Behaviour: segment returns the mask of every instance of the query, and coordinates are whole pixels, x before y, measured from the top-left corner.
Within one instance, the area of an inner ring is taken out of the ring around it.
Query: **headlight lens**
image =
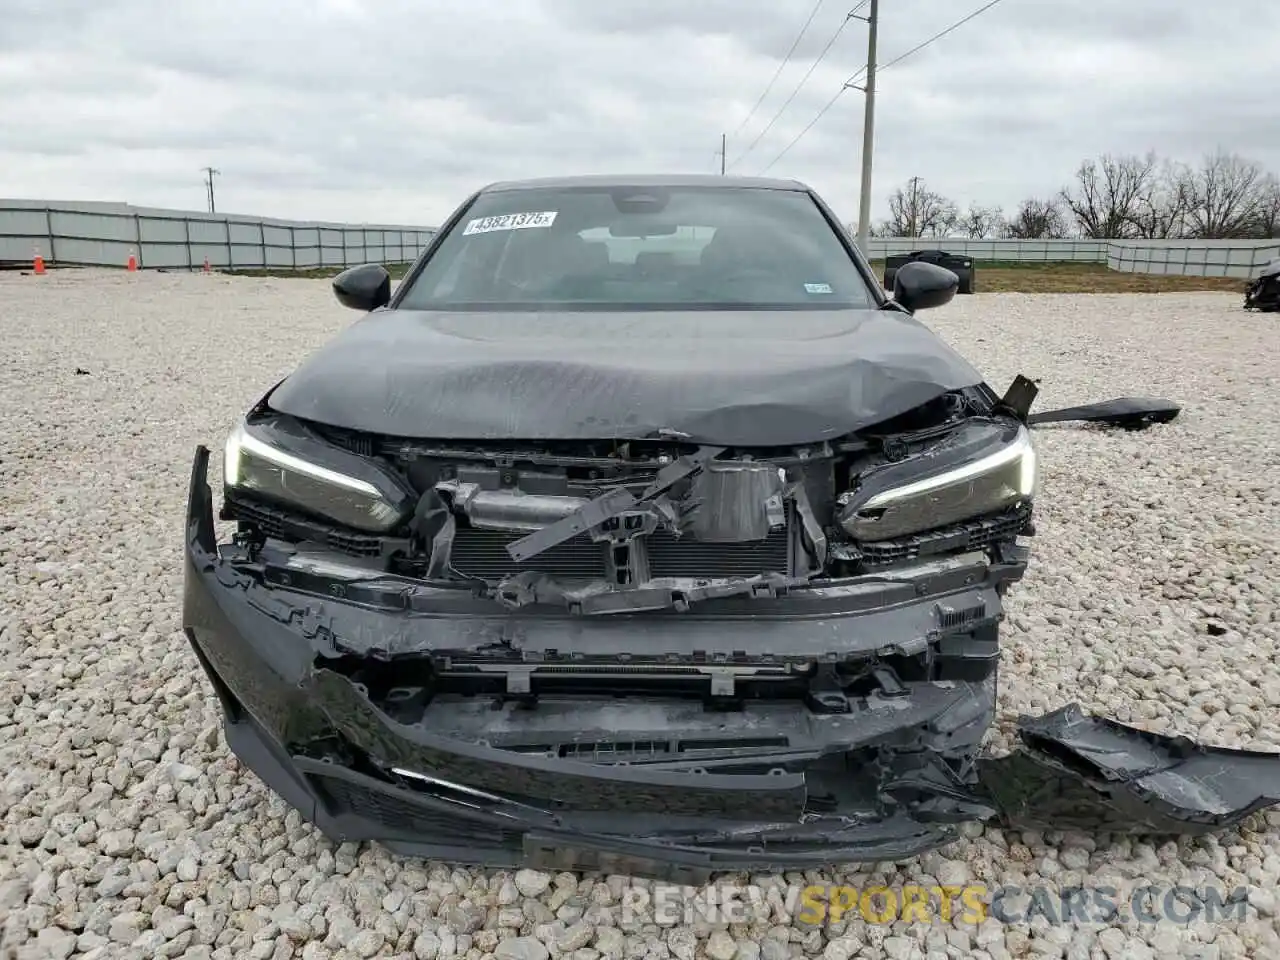
[[[1019,424],[1016,429],[989,422],[976,422],[961,428],[955,440],[875,472],[868,479],[873,481],[843,503],[838,519],[844,529],[856,540],[869,541],[889,539],[929,530],[1009,508],[1034,498],[1037,484],[1036,454],[1029,429]]]
[[[395,475],[381,465],[324,442],[299,425],[284,419],[252,424],[241,422],[226,440],[224,456],[224,482],[228,494],[243,494],[289,506],[355,529],[379,533],[389,532],[411,515],[415,501],[411,492]]]

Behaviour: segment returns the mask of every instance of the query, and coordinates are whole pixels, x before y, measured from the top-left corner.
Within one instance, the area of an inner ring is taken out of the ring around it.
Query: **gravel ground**
[[[234,419],[305,353],[354,318],[332,301],[325,281],[87,272],[0,277],[0,832],[0,953],[18,957],[500,957],[504,960],[659,958],[730,960],[873,957],[1232,957],[1280,955],[1275,893],[1280,870],[1280,813],[1260,814],[1238,830],[1183,843],[975,829],[940,854],[824,875],[730,878],[775,908],[732,925],[626,908],[645,886],[620,878],[469,871],[326,842],[239,766],[224,749],[215,702],[179,630],[181,517],[193,445],[219,446]],[[1278,645],[1280,449],[1273,385],[1280,379],[1280,326],[1275,317],[1243,314],[1235,293],[1094,296],[978,295],[924,316],[1002,388],[1017,371],[1043,380],[1040,409],[1135,393],[1170,396],[1186,405],[1177,423],[1135,435],[1078,427],[1041,430],[1042,502],[1033,568],[1010,602],[997,750],[1020,712],[1039,712],[1078,698],[1086,708],[1155,729],[1197,735],[1212,744],[1280,749]],[[872,924],[859,917],[818,930],[789,922],[778,892],[784,882],[848,882],[854,884],[1113,885],[1122,899],[1136,885],[1250,890],[1248,910],[1225,921],[1134,923],[1123,910],[1111,923],[982,922]]]

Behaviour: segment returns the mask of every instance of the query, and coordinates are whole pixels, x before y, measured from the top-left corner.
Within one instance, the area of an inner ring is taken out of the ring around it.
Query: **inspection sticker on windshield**
[[[805,283],[805,291],[811,294],[832,294],[832,286],[826,283]]]
[[[534,228],[550,228],[557,217],[557,211],[544,211],[510,214],[478,218],[469,221],[463,231],[463,236],[490,232]]]

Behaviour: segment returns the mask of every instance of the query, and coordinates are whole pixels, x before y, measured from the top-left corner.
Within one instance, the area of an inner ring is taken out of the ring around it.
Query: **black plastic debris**
[[[1137,397],[1124,397],[1098,403],[1044,412],[1030,415],[1028,422],[1033,425],[1051,423],[1077,421],[1100,423],[1132,430],[1144,429],[1152,424],[1169,422],[1177,417],[1181,409],[1178,405],[1166,399]]]
[[[1019,718],[1020,746],[1008,757],[980,760],[981,784],[1001,818],[1008,826],[1035,829],[1072,829],[1133,834],[1201,834],[1233,825],[1280,800],[1280,754],[1204,746],[1187,738],[1154,733],[1086,714],[1078,704],[1071,704],[1047,715]]]
[[[1011,412],[1023,421],[1027,421],[1031,407],[1039,391],[1037,382],[1019,373],[1012,382],[1000,402],[1001,407]]]

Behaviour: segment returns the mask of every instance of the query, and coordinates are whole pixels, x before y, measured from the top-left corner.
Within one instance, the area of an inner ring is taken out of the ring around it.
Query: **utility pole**
[[[208,210],[211,213],[215,212],[215,203],[213,179],[215,175],[220,175],[220,171],[211,167],[202,168],[206,175],[206,186],[207,190]]]
[[[876,51],[879,0],[870,0],[867,67],[866,73],[864,122],[859,209],[858,235],[857,242],[860,250],[867,255],[869,237],[875,95]]]
[[[720,149],[718,154],[720,159],[720,175],[725,175],[726,171],[726,159],[727,135],[722,132],[721,144]]]
[[[920,178],[914,175],[910,180],[911,194],[909,212],[909,236],[913,239],[917,237],[919,232],[918,213],[918,183]]]

